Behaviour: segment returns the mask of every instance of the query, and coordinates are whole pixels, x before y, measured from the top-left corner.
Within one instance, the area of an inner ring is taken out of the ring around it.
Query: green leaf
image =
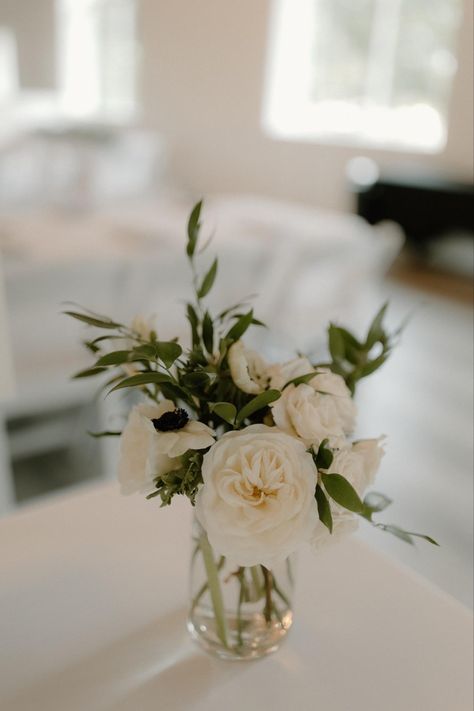
[[[254,413],[268,405],[268,404],[277,400],[281,397],[281,391],[274,389],[269,389],[258,395],[245,405],[239,412],[237,416],[237,422],[241,422]]]
[[[415,537],[420,538],[438,547],[441,545],[436,541],[436,540],[429,536],[425,534],[422,534],[413,532],[409,532],[409,535]]]
[[[82,370],[72,376],[74,380],[75,379],[90,377],[100,374],[106,371],[106,367],[99,367],[95,366],[84,370]]]
[[[121,350],[108,353],[97,360],[96,366],[102,366],[119,365],[124,363],[129,362],[130,357],[131,353],[129,350]]]
[[[200,389],[207,386],[210,381],[209,375],[202,371],[196,371],[194,372],[187,373],[182,377],[182,381],[185,386],[191,388],[191,389],[196,388]]]
[[[199,319],[195,310],[192,304],[187,303],[187,317],[191,327],[192,337],[192,344],[194,349],[200,343],[198,327],[199,325]]]
[[[212,287],[214,283],[216,277],[218,264],[218,260],[219,259],[215,258],[209,270],[205,276],[198,292],[198,298],[204,298],[208,294]]]
[[[313,371],[296,377],[285,383],[283,389],[292,384],[296,386],[300,384],[304,384],[309,383],[318,373],[315,371]]]
[[[249,312],[240,317],[237,321],[231,328],[226,335],[225,338],[232,341],[236,341],[240,339],[252,323],[253,317],[253,308]]]
[[[344,477],[339,474],[322,474],[322,481],[327,492],[331,498],[344,508],[355,513],[362,513],[364,510],[364,505],[359,496],[353,487]]]
[[[105,320],[79,313],[71,311],[64,311],[63,313],[89,325],[101,328],[112,329],[118,328],[122,326],[122,324],[115,322],[111,320]]]
[[[385,531],[391,534],[409,544],[414,546],[414,542],[410,534],[397,526],[384,524],[381,528]]]
[[[268,327],[265,323],[258,319],[254,317],[251,322],[252,325],[262,326],[260,327],[268,328]],[[231,318],[233,319],[237,319],[241,318],[244,314],[240,313],[235,313],[237,314],[233,314]]]
[[[359,341],[351,332],[346,329],[342,327],[338,327],[339,332],[345,342],[346,346],[348,345],[352,347],[353,349],[357,350],[361,350],[365,347]]]
[[[199,222],[202,205],[202,199],[193,208],[190,214],[187,227],[188,241],[186,251],[189,258],[192,259],[196,248],[200,226]]]
[[[322,523],[329,529],[331,534],[333,530],[333,522],[332,515],[329,502],[321,486],[317,483],[315,494],[317,505],[319,517]]]
[[[331,465],[333,461],[334,457],[333,453],[327,446],[329,439],[324,439],[321,443],[318,450],[315,461],[317,468],[327,470]]]
[[[153,345],[156,349],[157,354],[159,358],[164,364],[167,368],[171,367],[177,358],[182,354],[182,350],[181,346],[177,343],[172,341],[158,341]]]
[[[392,500],[383,494],[378,492],[369,492],[365,497],[363,502],[366,507],[372,512],[380,512],[385,510],[392,502]]]
[[[343,360],[345,355],[345,348],[344,339],[338,327],[331,323],[328,328],[329,346],[330,353],[334,361]]]
[[[381,308],[373,320],[369,328],[366,340],[365,347],[366,351],[370,351],[373,346],[379,341],[383,339],[385,335],[382,325],[383,319],[385,315],[388,305],[387,301]]]
[[[236,406],[231,403],[225,402],[218,402],[210,405],[210,410],[216,414],[222,419],[232,425],[234,424],[237,412]]]
[[[214,336],[214,331],[212,318],[207,310],[204,315],[202,327],[202,331],[203,341],[207,352],[211,355],[213,354]]]
[[[150,384],[173,383],[172,379],[168,374],[162,373],[151,372],[147,373],[142,373],[128,377],[121,381],[109,391],[109,393],[121,389],[131,387],[139,387]]]
[[[143,344],[135,347],[132,352],[132,359],[143,359],[147,360],[156,361],[158,357],[158,353],[155,344]]]
[[[358,377],[361,378],[366,377],[374,372],[383,365],[390,355],[390,351],[386,351],[376,358],[357,370]]]

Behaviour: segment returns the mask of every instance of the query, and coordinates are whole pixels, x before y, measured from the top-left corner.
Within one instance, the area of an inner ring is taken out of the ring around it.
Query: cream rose
[[[237,387],[244,392],[250,394],[258,394],[264,391],[268,381],[268,365],[260,355],[256,352],[246,348],[242,341],[238,340],[230,348],[228,354],[228,359],[229,367],[232,379]]]
[[[204,457],[202,468],[203,484],[196,497],[196,514],[214,549],[231,560],[233,564],[244,566],[262,564],[269,568],[295,550],[302,541],[309,539],[318,517],[314,496],[316,480],[316,470],[312,459],[301,442],[274,427],[252,425],[242,430],[227,433],[211,447]]]
[[[314,369],[309,360],[305,357],[299,357],[281,364],[275,364],[268,367],[269,384],[271,388],[281,389],[290,381],[297,377],[311,373]]]
[[[281,429],[302,439],[307,446],[312,445],[316,447],[326,438],[332,439],[341,437],[350,432],[354,426],[356,410],[348,389],[340,376],[330,373],[322,372],[314,377],[308,384],[290,385],[285,388],[280,399],[270,405],[275,423]]]
[[[169,407],[170,401],[165,401],[158,405],[142,403],[136,406],[131,410],[127,423],[121,435],[118,477],[122,494],[126,495],[138,492],[149,493],[153,490],[153,479],[160,475],[179,467],[179,460],[171,458],[166,454],[154,450],[153,444],[156,437],[156,432],[152,422],[152,418],[160,418]]]
[[[364,495],[365,491],[374,481],[384,451],[382,445],[383,439],[373,439],[361,440],[336,452],[328,473],[338,473],[345,477],[361,497]],[[329,497],[333,522],[333,530],[332,535],[322,523],[315,528],[311,543],[315,548],[319,548],[329,543],[338,541],[343,537],[355,531],[358,527],[359,517],[355,514],[340,506]]]

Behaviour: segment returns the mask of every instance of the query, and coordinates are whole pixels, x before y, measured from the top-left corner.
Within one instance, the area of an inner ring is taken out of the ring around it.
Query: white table
[[[0,521],[0,707],[4,711],[158,711],[241,711],[289,711],[472,711],[472,615],[460,604],[354,538],[315,557],[310,551],[301,552],[295,608],[297,617],[291,634],[277,654],[256,662],[224,662],[208,657],[188,639],[185,629],[190,513],[185,500],[161,511],[154,501],[120,497],[115,485],[105,484],[40,503]]]

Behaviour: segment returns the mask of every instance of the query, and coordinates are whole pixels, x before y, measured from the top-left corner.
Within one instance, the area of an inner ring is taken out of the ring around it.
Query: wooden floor
[[[395,326],[409,314],[411,318],[400,344],[386,365],[360,388],[358,399],[360,405],[359,436],[372,436],[384,433],[388,435],[387,449],[376,487],[395,499],[394,505],[383,515],[388,522],[399,523],[410,530],[428,533],[440,542],[441,548],[437,549],[423,543],[413,548],[368,526],[361,527],[360,535],[372,544],[396,557],[469,606],[473,604],[473,327],[472,285],[461,279],[397,265],[383,285],[383,296],[390,298],[389,321]]]

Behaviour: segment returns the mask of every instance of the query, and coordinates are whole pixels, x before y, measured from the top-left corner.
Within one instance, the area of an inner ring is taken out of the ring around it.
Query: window
[[[462,0],[328,0],[274,0],[274,14],[271,31],[268,81],[263,114],[264,127],[276,137],[351,143],[434,152],[442,149],[446,140],[448,107],[451,85],[457,66],[455,54],[456,39],[462,16]]]
[[[58,75],[61,108],[64,113],[74,118],[131,118],[136,108],[136,83],[137,61],[136,30],[136,0],[58,0]]]

